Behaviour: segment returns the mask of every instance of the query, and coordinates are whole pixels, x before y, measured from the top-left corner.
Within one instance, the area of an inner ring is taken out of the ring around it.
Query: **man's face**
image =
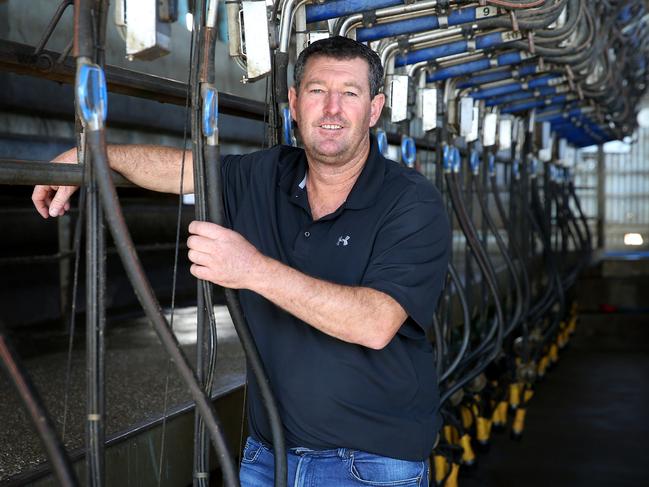
[[[289,101],[292,117],[297,123],[308,156],[322,163],[336,165],[344,165],[356,156],[369,148],[369,128],[375,125],[380,115],[384,102],[384,97],[381,93],[370,99],[369,75],[369,66],[363,58],[357,58],[340,60],[323,56],[315,56],[307,61],[298,94],[293,86],[289,91]]]

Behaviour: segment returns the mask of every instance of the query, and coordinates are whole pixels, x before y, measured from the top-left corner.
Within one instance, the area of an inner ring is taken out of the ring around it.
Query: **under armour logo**
[[[337,246],[339,246],[342,244],[343,246],[347,246],[349,243],[350,236],[344,236],[346,237],[340,236],[337,243]]]

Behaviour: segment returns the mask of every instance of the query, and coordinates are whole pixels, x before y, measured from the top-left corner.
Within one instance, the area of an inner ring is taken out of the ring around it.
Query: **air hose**
[[[59,483],[64,487],[77,487],[79,483],[71,462],[57,434],[55,426],[48,414],[45,406],[12,345],[2,323],[0,323],[0,363],[21,399],[42,443],[55,475]]]
[[[210,221],[221,226],[225,225],[218,125],[218,93],[215,86],[214,45],[216,38],[214,29],[217,20],[207,18],[202,45],[207,54],[199,57],[203,63],[199,70],[200,92],[195,86],[193,127],[195,131],[195,161],[202,162],[195,169],[197,203],[200,199],[202,208],[197,216],[199,220]],[[238,294],[234,289],[223,288],[227,307],[245,353],[248,363],[259,386],[262,399],[268,415],[275,458],[275,486],[284,487],[287,482],[287,461],[283,427],[276,401],[259,353],[240,305]],[[208,379],[213,377],[213,363],[210,363]],[[204,297],[211,298],[211,294],[206,292]]]
[[[201,387],[196,376],[161,311],[160,307],[144,272],[127,229],[111,176],[107,158],[104,131],[106,111],[106,84],[103,70],[89,61],[92,55],[92,1],[76,0],[75,5],[75,41],[77,61],[76,95],[78,108],[86,130],[87,148],[90,152],[90,162],[94,167],[96,180],[107,223],[128,277],[147,316],[151,321],[164,347],[172,359],[196,403],[212,439],[224,476],[227,487],[239,485],[237,470],[231,457],[215,410],[210,400]]]
[[[491,273],[487,258],[475,233],[459,193],[459,189],[456,177],[460,162],[459,149],[447,146],[444,151],[447,163],[445,170],[447,186],[452,204],[454,210],[461,228],[467,239],[468,244],[473,252],[487,282],[487,286],[494,297],[494,304],[496,319],[495,327],[496,333],[495,339],[491,350],[487,357],[459,380],[449,387],[442,396],[439,404],[444,404],[454,393],[462,388],[481,373],[499,354],[502,346],[504,322],[503,312],[498,296],[497,284]]]

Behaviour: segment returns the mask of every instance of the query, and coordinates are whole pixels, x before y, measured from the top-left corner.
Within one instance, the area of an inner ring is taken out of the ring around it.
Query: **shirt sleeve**
[[[408,315],[422,330],[418,330],[409,319],[399,332],[407,336],[420,336],[429,330],[445,278],[450,250],[450,230],[447,216],[439,194],[432,186],[427,190],[416,189],[405,194],[402,200],[390,214],[377,234],[372,254],[361,285],[386,293],[396,300],[404,309]]]

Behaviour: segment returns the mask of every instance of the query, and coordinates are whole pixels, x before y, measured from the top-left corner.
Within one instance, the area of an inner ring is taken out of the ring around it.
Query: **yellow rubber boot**
[[[537,368],[537,376],[539,379],[543,379],[546,373],[549,362],[549,357],[545,354],[540,360],[538,365]]]
[[[521,439],[523,434],[525,425],[526,409],[521,407],[516,410],[515,418],[513,422],[511,434],[512,439],[519,440]]]
[[[460,406],[460,412],[462,420],[462,424],[464,429],[470,429],[473,424],[473,415],[471,411],[468,407],[464,406]]]
[[[450,425],[445,425],[443,428],[444,437],[449,444],[459,444],[459,434],[456,428]]]
[[[558,347],[556,343],[553,343],[550,347],[549,356],[550,364],[555,365],[558,361],[559,360]]]
[[[444,479],[447,475],[449,466],[446,457],[439,455],[434,455],[434,457],[435,483],[437,485],[442,485]]]
[[[481,448],[485,449],[489,446],[491,430],[491,422],[488,418],[482,417],[478,417],[476,421],[476,439]]]
[[[519,406],[520,402],[520,385],[517,383],[511,383],[509,386],[509,406],[511,409],[515,409]]]
[[[494,411],[492,418],[492,426],[494,430],[501,431],[505,428],[507,421],[507,417],[508,403],[505,401],[500,401],[497,405]]]
[[[447,479],[444,485],[444,487],[458,487],[458,481],[460,465],[454,463],[451,465],[451,469],[450,474]]]
[[[462,461],[462,465],[469,467],[473,466],[476,460],[476,456],[471,445],[471,439],[468,434],[464,434],[460,439],[460,444],[463,448]]]

